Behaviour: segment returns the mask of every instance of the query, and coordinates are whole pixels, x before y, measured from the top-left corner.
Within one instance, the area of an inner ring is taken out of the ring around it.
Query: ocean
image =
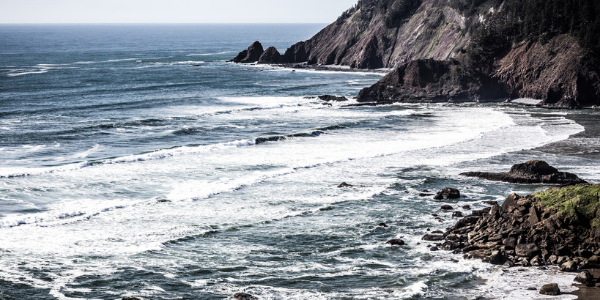
[[[506,171],[514,164],[538,158],[591,182],[600,182],[600,129],[597,110],[553,110],[498,104],[398,104],[370,107],[344,107],[355,100],[325,105],[314,96],[329,94],[355,97],[360,89],[378,81],[383,73],[297,70],[261,65],[239,65],[225,62],[256,40],[281,50],[318,32],[325,24],[245,25],[0,25],[0,299],[120,299],[126,295],[146,299],[229,299],[239,291],[270,299],[536,299],[540,285],[557,281],[563,291],[572,291],[572,275],[559,273],[555,268],[505,268],[463,258],[449,252],[428,250],[434,243],[420,240],[424,234],[452,226],[458,220],[439,208],[446,203],[467,215],[464,204],[478,210],[487,206],[484,201],[502,201],[512,192],[523,195],[548,188],[542,185],[508,184],[458,176],[465,171]],[[460,189],[462,199],[440,201],[418,195],[424,191],[437,192],[446,186]],[[405,246],[385,245],[393,237],[405,240]],[[344,181],[353,187],[337,188]],[[570,294],[555,299],[575,299]]]

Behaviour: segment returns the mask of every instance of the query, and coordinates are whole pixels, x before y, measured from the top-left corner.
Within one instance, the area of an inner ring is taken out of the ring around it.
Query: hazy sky
[[[329,23],[333,21],[345,10],[356,4],[358,0],[0,0],[0,23]]]

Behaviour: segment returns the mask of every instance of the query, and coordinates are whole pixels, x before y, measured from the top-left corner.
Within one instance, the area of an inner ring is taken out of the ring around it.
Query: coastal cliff
[[[280,57],[271,50],[276,59],[264,59],[259,63],[269,63],[319,65],[339,65],[359,69],[395,68],[390,74],[374,85],[361,91],[357,98],[359,102],[389,103],[396,102],[494,101],[521,98],[530,98],[542,100],[539,106],[551,108],[575,108],[600,106],[600,2],[592,0],[579,0],[573,3],[556,0],[535,0],[529,1],[505,0],[360,0],[355,6],[345,12],[334,22],[309,39],[293,45]],[[432,76],[421,76],[425,72]]]

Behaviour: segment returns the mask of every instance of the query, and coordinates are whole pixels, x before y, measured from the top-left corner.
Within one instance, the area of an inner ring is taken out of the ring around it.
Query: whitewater
[[[500,104],[395,104],[371,107],[349,107],[359,90],[379,80],[383,74],[294,70],[279,67],[237,65],[226,61],[255,40],[281,49],[309,37],[323,26],[317,25],[228,25],[0,26],[0,299],[119,299],[127,295],[147,299],[230,299],[235,292],[246,292],[263,299],[473,299],[479,297],[499,299],[536,299],[537,293],[529,288],[556,281],[563,291],[572,291],[572,277],[552,268],[519,270],[493,266],[444,251],[431,252],[421,237],[430,231],[443,230],[457,222],[440,205],[484,209],[486,200],[503,201],[509,193],[527,194],[549,187],[483,181],[458,175],[466,171],[506,171],[514,164],[538,158],[591,182],[600,182],[597,111],[558,111]],[[447,186],[460,189],[462,199],[438,201],[418,195],[424,191],[437,191]],[[326,104],[315,97],[326,93],[350,97],[350,101]],[[395,247],[384,244],[391,238],[403,238],[407,246]],[[351,184],[352,188],[337,188],[342,181]],[[576,299],[568,293],[556,299]]]

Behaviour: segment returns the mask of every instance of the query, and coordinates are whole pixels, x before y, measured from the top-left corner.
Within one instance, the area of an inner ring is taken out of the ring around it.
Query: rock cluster
[[[501,206],[497,205],[478,211],[460,220],[443,235],[445,241],[441,248],[463,254],[467,258],[476,258],[495,264],[519,265],[523,266],[552,264],[559,265],[562,271],[574,271],[587,267],[600,267],[600,198],[596,197],[600,189],[600,185],[582,185],[573,187],[556,188],[523,197],[515,194],[510,195]]]
[[[245,50],[241,51],[236,57],[228,62],[243,63],[248,63],[271,64],[276,64],[281,62],[281,56],[275,47],[270,47],[265,50],[260,42],[256,41]]]
[[[538,183],[561,184],[566,185],[587,183],[574,174],[566,172],[560,172],[555,168],[540,160],[533,160],[522,164],[517,164],[513,166],[509,172],[494,173],[488,172],[469,172],[461,173],[460,175],[471,177],[477,177],[489,180],[516,183]]]
[[[447,188],[444,188],[434,196],[435,201],[436,200],[453,199],[459,199],[460,197],[460,192],[458,189],[446,187]]]

